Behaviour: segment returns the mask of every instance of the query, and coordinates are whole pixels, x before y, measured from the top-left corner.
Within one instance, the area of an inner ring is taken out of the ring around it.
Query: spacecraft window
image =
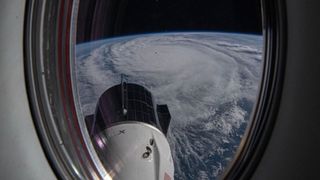
[[[160,162],[163,172],[157,173],[161,176],[179,179],[216,179],[226,177],[237,179],[238,175],[244,172],[262,140],[264,130],[268,130],[270,125],[267,116],[272,110],[271,105],[277,97],[276,90],[280,65],[277,60],[281,57],[281,51],[278,23],[280,15],[271,16],[279,11],[278,4],[273,1],[245,0],[204,0],[200,2],[193,0],[94,0],[76,0],[72,1],[30,1],[27,8],[25,49],[26,55],[26,70],[30,101],[35,121],[42,143],[57,174],[65,179],[77,178],[82,179],[125,177],[131,168],[142,168],[141,171],[148,172],[146,168],[155,169],[143,163],[153,161]],[[153,176],[147,173],[145,179]]]
[[[101,95],[110,88],[126,83],[133,83],[139,85],[136,89],[119,92],[119,98],[111,101],[120,101],[124,104],[128,103],[127,115],[121,118],[133,121],[149,122],[165,133],[171,149],[176,179],[195,179],[199,177],[214,179],[220,176],[235,157],[243,137],[251,123],[250,118],[257,99],[263,68],[263,54],[264,42],[262,28],[261,3],[257,0],[211,1],[207,0],[199,2],[192,0],[185,0],[171,1],[167,0],[151,1],[120,0],[116,1],[98,1],[80,0],[78,5],[77,28],[75,52],[75,84],[79,97],[79,106],[84,117],[94,113]],[[163,113],[155,108],[154,104],[164,104],[167,110]],[[112,104],[108,103],[104,105],[111,111]],[[119,104],[118,111],[124,106]],[[103,120],[109,123],[114,120]],[[131,100],[134,96],[138,100]]]

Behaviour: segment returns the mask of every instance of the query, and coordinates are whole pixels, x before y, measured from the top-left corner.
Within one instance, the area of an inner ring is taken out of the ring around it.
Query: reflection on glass
[[[221,174],[234,155],[248,124],[249,118],[256,99],[261,74],[263,39],[261,35],[217,32],[182,32],[139,34],[114,38],[107,38],[96,41],[83,42],[76,45],[76,84],[83,113],[86,118],[89,133],[95,143],[98,155],[112,176],[118,174],[121,169],[128,172],[125,164],[121,164],[124,160],[117,160],[118,157],[111,157],[100,149],[104,146],[123,146],[125,152],[118,152],[133,158],[134,154],[129,154],[138,146],[143,146],[142,159],[157,148],[161,149],[161,145],[151,150],[147,149],[157,140],[152,136],[142,137],[139,133],[134,135],[146,144],[138,142],[131,146],[132,150],[127,151],[129,147],[112,139],[113,135],[121,129],[105,131],[109,128],[115,128],[114,124],[125,121],[143,122],[163,132],[170,148],[174,167],[174,179],[214,179]],[[167,105],[165,109],[171,118],[168,129],[160,125],[164,120],[156,109],[162,109],[158,105]],[[133,84],[140,87],[141,92],[137,90],[122,89]],[[170,174],[169,170],[164,170],[162,177]],[[104,111],[107,117],[101,118],[100,111]],[[151,93],[150,104],[145,94]],[[143,96],[143,100],[135,101],[131,97],[140,98]],[[116,165],[110,165],[111,161],[117,161]],[[136,140],[130,140],[133,144]],[[106,103],[101,103],[102,99]]]

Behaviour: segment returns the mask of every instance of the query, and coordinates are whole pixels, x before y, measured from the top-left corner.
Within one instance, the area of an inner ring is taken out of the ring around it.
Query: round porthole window
[[[45,1],[29,3],[26,24],[26,71],[28,76],[29,96],[36,125],[43,145],[54,168],[59,176],[65,178],[108,179],[214,179],[221,177],[237,177],[244,172],[244,164],[249,163],[253,151],[259,147],[258,141],[269,123],[264,119],[268,105],[276,96],[272,84],[277,78],[277,69],[282,67],[275,61],[281,56],[274,51],[279,45],[279,29],[269,29],[271,25],[277,26],[280,20],[273,16],[278,10],[271,11],[272,7],[280,7],[275,3],[255,0],[227,1],[171,1],[161,0],[151,1],[117,0],[99,1],[81,0],[77,1]]]

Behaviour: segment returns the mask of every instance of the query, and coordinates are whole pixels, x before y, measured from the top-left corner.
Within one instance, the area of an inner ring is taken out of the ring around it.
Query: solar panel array
[[[99,99],[96,108],[95,114],[93,115],[86,116],[86,122],[89,129],[90,134],[93,135],[111,126],[116,123],[126,121],[132,121],[143,122],[154,126],[160,129],[160,125],[161,124],[157,125],[155,108],[153,104],[152,94],[148,90],[142,86],[136,84],[124,82],[110,88],[103,93]],[[163,112],[158,112],[161,116],[161,118],[165,121],[162,117],[166,117],[166,114]],[[162,124],[167,122],[163,122]]]
[[[137,121],[144,122],[149,124],[156,125],[156,121],[154,108],[153,105],[152,96],[150,92],[145,88],[139,85],[133,84],[126,84],[127,92],[128,93],[126,97],[128,98],[124,100],[127,101],[127,113],[125,117],[126,120],[133,121]]]

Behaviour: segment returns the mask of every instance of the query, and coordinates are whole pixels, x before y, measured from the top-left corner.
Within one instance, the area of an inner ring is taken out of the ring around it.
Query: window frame
[[[89,135],[85,128],[85,122],[79,123],[78,118],[85,118],[77,111],[79,107],[76,88],[72,87],[74,72],[70,67],[74,62],[74,49],[76,29],[76,20],[78,4],[78,0],[63,0],[61,1],[28,1],[25,16],[24,39],[25,73],[29,102],[36,129],[43,148],[51,166],[59,178],[104,178],[108,177],[89,139]],[[285,69],[286,29],[285,5],[283,0],[261,0],[263,24],[263,33],[265,46],[263,70],[259,93],[255,107],[251,115],[249,125],[233,160],[219,178],[226,179],[247,179],[252,175],[263,154],[271,135],[280,102]],[[61,131],[61,128],[76,132],[67,134]]]

